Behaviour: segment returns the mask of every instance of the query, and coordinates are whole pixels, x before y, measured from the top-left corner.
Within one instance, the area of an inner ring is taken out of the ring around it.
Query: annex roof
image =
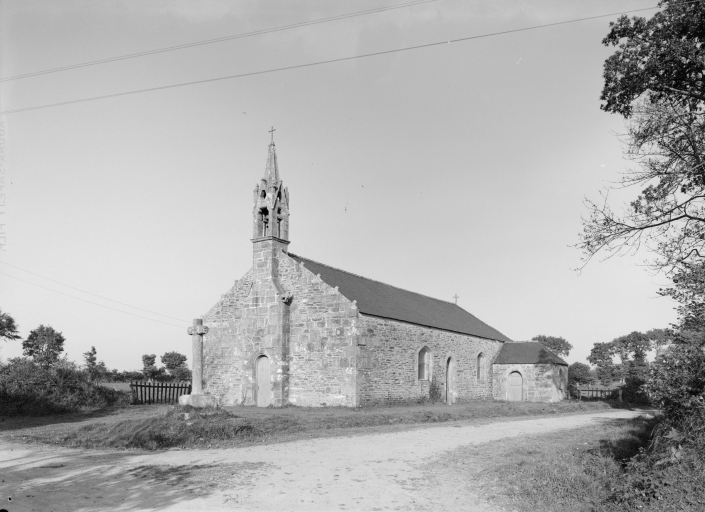
[[[290,257],[315,274],[320,274],[321,279],[330,286],[337,286],[339,291],[350,300],[355,300],[358,310],[363,314],[406,322],[510,343],[509,338],[452,302],[444,301],[399,288],[338,269],[289,253]]]
[[[565,365],[569,364],[546,348],[538,342],[518,342],[516,343],[505,343],[501,348],[493,363],[496,364],[549,364],[551,363]]]

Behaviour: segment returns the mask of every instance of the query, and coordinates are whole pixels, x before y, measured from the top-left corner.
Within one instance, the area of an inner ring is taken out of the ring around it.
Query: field
[[[104,382],[106,383],[102,383],[99,385],[118,391],[130,391],[130,383],[128,382]]]

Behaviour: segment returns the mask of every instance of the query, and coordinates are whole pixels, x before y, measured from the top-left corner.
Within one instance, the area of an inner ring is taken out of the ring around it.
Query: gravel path
[[[251,511],[442,510],[496,512],[493,508],[454,486],[424,486],[423,464],[444,452],[464,445],[484,443],[514,437],[589,426],[605,420],[638,416],[638,411],[610,410],[596,413],[533,419],[508,420],[487,424],[456,422],[405,431],[323,438],[241,448],[214,450],[172,450],[161,452],[116,452],[60,448],[43,445],[26,445],[0,440],[0,507],[12,512],[37,511],[133,511],[137,510],[192,511],[246,510]]]

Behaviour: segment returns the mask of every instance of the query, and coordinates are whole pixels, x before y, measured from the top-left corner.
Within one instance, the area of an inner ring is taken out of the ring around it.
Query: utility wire
[[[417,1],[368,10],[325,18],[272,28],[266,29],[206,40],[162,48],[91,61],[37,71],[8,77],[0,78],[0,82],[14,80],[63,71],[123,60],[161,53],[232,40],[281,31],[355,17],[434,2],[438,0],[417,0]]]
[[[0,274],[41,288],[78,300],[85,302],[108,309],[133,316],[164,324],[173,326],[181,329],[181,328],[185,327],[139,315],[114,308],[84,299],[55,290],[11,275],[0,271]]]
[[[99,295],[58,281],[38,274],[9,263],[0,261],[0,263],[17,269],[22,271],[58,284],[99,298],[125,306],[147,312],[156,315],[175,320],[185,322],[183,319],[173,317],[138,307]]]
[[[467,37],[394,49],[346,57],[332,59],[303,64],[213,78],[142,89],[85,98],[10,110],[0,111],[0,115],[9,114],[79,103],[137,94],[194,85],[266,74],[304,68],[357,59],[390,54],[460,42],[532,30],[609,17],[617,15],[656,9],[660,8],[658,5],[653,7],[629,10],[545,24]],[[673,5],[678,5],[694,3],[699,3],[704,0],[696,0]]]

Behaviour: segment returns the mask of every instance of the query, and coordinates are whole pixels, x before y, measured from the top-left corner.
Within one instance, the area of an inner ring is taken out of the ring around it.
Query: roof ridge
[[[305,260],[310,261],[319,265],[323,266],[351,275],[387,286],[410,293],[431,299],[457,306],[457,304],[446,300],[440,299],[423,294],[413,291],[402,288],[357,274],[344,270],[307,258],[288,252],[289,256],[293,256]]]

